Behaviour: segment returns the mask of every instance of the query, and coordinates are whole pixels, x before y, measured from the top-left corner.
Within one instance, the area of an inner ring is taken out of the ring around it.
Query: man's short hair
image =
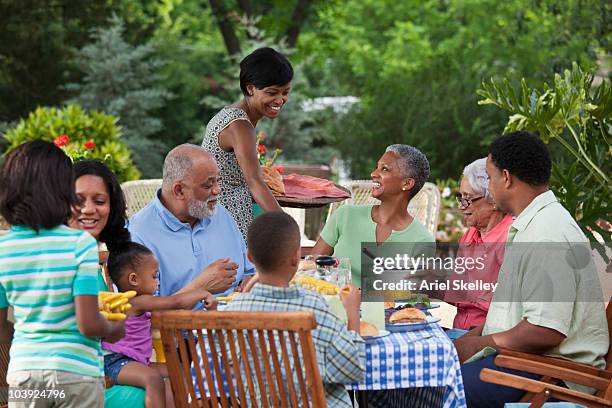
[[[300,233],[299,228],[295,220],[289,215],[283,212],[267,212],[254,219],[247,232],[247,247],[258,270],[263,269],[263,272],[273,272],[284,263],[287,258],[291,256],[300,246]]]
[[[511,174],[527,184],[534,186],[539,186],[548,184],[551,174],[551,160],[549,152],[544,142],[535,135],[531,133],[523,131],[519,131],[503,135],[492,142],[489,148],[489,152],[493,163],[498,169],[502,170],[506,169]]]
[[[162,179],[163,177],[162,188],[168,188],[176,181],[184,180],[192,170],[193,166],[193,158],[189,151],[203,152],[208,153],[202,146],[186,143],[178,146],[171,150],[167,155],[164,161]]]

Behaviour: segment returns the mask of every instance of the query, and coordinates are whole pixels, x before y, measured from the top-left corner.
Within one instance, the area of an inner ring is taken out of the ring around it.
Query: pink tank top
[[[114,343],[102,342],[102,348],[110,351],[124,355],[144,364],[148,365],[152,352],[151,319],[151,312],[146,312],[138,316],[128,316],[125,322],[125,337]]]

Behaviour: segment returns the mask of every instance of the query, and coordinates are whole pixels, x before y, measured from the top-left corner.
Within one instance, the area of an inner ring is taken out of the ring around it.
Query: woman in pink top
[[[465,167],[457,196],[459,207],[463,213],[464,221],[469,228],[459,241],[458,257],[483,257],[484,268],[479,269],[473,268],[455,272],[452,279],[468,282],[480,281],[490,283],[497,282],[498,273],[504,256],[506,239],[509,228],[513,221],[511,216],[497,210],[488,190],[488,178],[485,170],[486,158],[477,160]],[[489,290],[475,290],[463,291],[453,290],[446,293],[445,300],[457,307],[457,314],[453,323],[454,328],[468,330],[472,327],[484,324],[493,292]]]

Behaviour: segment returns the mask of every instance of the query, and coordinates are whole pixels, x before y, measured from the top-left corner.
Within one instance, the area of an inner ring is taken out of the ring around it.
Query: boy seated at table
[[[238,311],[306,311],[314,313],[317,325],[312,334],[318,364],[326,395],[327,405],[331,407],[352,407],[350,399],[344,385],[361,381],[365,373],[365,343],[358,333],[361,296],[358,288],[350,284],[340,295],[349,320],[347,327],[331,311],[325,300],[319,295],[290,283],[297,270],[300,259],[300,234],[298,226],[291,216],[282,212],[270,212],[258,216],[249,227],[247,237],[247,257],[255,264],[259,279],[250,291],[236,297],[230,302],[225,310]]]

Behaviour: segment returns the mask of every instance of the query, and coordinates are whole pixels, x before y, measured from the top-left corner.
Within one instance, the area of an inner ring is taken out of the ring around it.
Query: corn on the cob
[[[126,319],[126,315],[122,313],[110,313],[103,311],[99,312],[108,320],[113,321],[121,321]]]
[[[311,290],[320,294],[332,295],[336,295],[340,292],[340,288],[333,284],[325,281],[308,276],[304,275],[301,275],[294,278],[294,282],[307,289]]]
[[[134,291],[120,292],[119,293],[102,291],[103,292],[99,292],[98,303],[100,313],[108,320],[114,320],[116,321],[125,320],[127,311],[131,309],[131,305],[128,300],[138,294]]]

